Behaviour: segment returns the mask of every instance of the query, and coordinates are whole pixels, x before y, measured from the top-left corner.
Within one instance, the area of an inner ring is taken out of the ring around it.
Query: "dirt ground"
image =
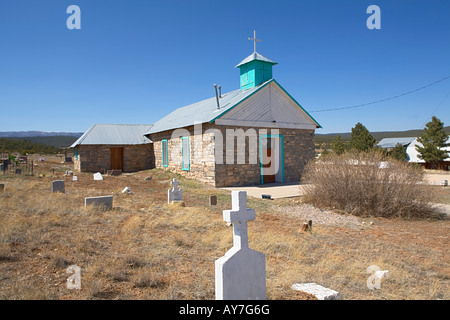
[[[205,300],[214,299],[214,261],[222,256],[232,245],[232,230],[222,221],[222,211],[231,208],[230,192],[209,187],[195,181],[160,170],[150,170],[116,177],[106,176],[104,181],[94,181],[91,173],[76,174],[79,181],[73,181],[72,176],[65,176],[65,170],[72,170],[72,165],[60,163],[60,158],[47,157],[45,162],[39,162],[33,176],[0,176],[0,182],[6,186],[0,197],[0,299],[58,299],[63,300],[86,299],[172,299],[179,300],[188,299]],[[256,210],[257,218],[249,223],[249,246],[265,254],[267,270],[267,298],[273,300],[306,300],[314,297],[293,291],[290,287],[293,283],[314,282],[337,291],[343,300],[387,299],[450,300],[450,221],[448,217],[415,220],[353,217],[303,204],[301,196],[287,199],[268,200],[248,198],[248,207]],[[84,207],[84,196],[114,195],[114,209],[106,212]],[[171,206],[166,203],[170,179],[175,176],[182,183],[185,206]],[[369,290],[367,268],[373,265],[390,272],[389,278],[382,281],[380,289]],[[67,268],[72,265],[81,267],[82,285],[80,291],[67,288]],[[435,203],[450,204],[450,188],[434,186]],[[65,180],[66,194],[51,194],[51,180]],[[312,232],[302,232],[300,228],[307,220],[312,220]],[[218,196],[218,206],[209,206],[209,195]],[[129,186],[132,194],[121,194],[122,189]]]
[[[446,180],[450,185],[450,172],[438,171],[429,170],[425,170],[424,182],[429,184],[434,185],[440,186],[442,181]]]

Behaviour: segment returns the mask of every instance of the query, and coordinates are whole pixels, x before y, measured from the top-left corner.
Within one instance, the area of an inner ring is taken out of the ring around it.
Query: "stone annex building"
[[[113,170],[120,170],[130,172],[154,168],[160,168],[198,179],[217,187],[265,184],[275,182],[290,182],[299,181],[306,163],[315,157],[314,137],[316,128],[322,128],[319,124],[272,76],[272,67],[277,63],[255,51],[236,66],[240,70],[240,88],[234,91],[222,94],[216,85],[216,96],[175,110],[152,125],[94,125],[71,146],[75,151],[74,162],[75,170],[90,172]]]

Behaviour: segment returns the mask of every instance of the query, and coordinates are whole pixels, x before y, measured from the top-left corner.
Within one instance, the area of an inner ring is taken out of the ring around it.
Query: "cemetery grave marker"
[[[52,192],[55,193],[59,192],[61,193],[65,193],[65,182],[62,180],[57,180],[52,182]]]
[[[113,206],[113,196],[101,196],[97,197],[86,197],[85,200],[85,207],[90,206],[88,205],[96,206],[100,206],[107,210],[111,210]]]
[[[233,247],[222,257],[215,261],[215,286],[216,300],[266,300],[266,271],[265,254],[248,248],[248,239],[247,222],[256,218],[255,210],[251,209],[247,209],[247,193],[244,191],[232,191],[232,210],[223,210],[223,220],[233,224]]]
[[[176,178],[173,178],[173,180],[170,184],[172,185],[172,189],[169,189],[168,192],[168,201],[169,205],[171,202],[182,202],[182,188],[178,188],[179,183]]]

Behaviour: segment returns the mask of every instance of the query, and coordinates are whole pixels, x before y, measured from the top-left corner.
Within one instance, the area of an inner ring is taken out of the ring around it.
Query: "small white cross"
[[[172,201],[182,201],[182,188],[179,188],[177,187],[179,183],[175,178],[172,179],[174,180],[169,183],[173,186],[172,189],[168,189],[168,201],[169,205]]]
[[[248,240],[247,221],[255,220],[256,216],[254,209],[247,209],[247,193],[244,191],[232,191],[232,210],[223,210],[223,220],[229,223],[233,223],[233,246],[240,249],[244,248],[248,248]]]
[[[254,41],[254,52],[256,52],[256,42],[261,42],[261,40],[257,39],[256,36],[256,30],[254,30],[254,38],[248,38],[248,40],[253,41]]]
[[[176,187],[180,184],[179,183],[176,178],[173,178],[173,181],[169,183],[173,186],[172,192],[173,191],[177,191],[178,188]]]

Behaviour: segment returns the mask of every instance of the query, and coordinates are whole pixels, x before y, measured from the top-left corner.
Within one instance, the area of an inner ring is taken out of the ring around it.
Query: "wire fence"
[[[21,160],[20,159],[16,161],[6,160],[0,160],[0,174],[5,175],[15,174],[22,175],[34,175],[34,165],[33,161]]]

